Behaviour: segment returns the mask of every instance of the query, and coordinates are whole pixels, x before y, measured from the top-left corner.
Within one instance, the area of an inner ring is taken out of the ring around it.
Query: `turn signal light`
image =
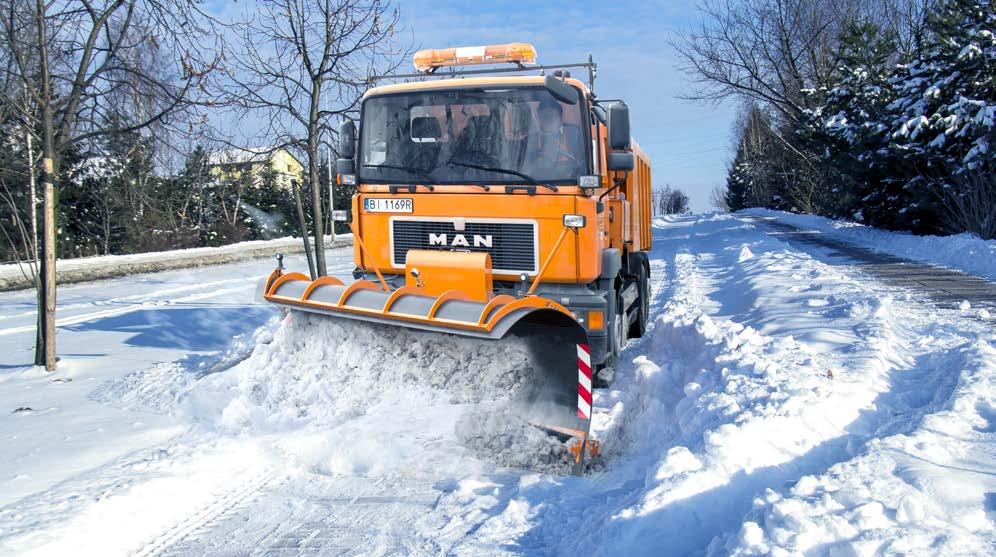
[[[413,58],[413,62],[417,71],[429,71],[439,67],[505,63],[536,64],[536,50],[533,45],[526,43],[510,43],[508,44],[440,49],[427,49],[416,52]]]
[[[605,325],[604,312],[600,311],[588,311],[588,328],[591,330],[597,330],[604,329]]]

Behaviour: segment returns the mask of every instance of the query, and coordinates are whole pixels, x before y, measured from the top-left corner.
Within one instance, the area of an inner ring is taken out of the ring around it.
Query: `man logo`
[[[436,246],[463,247],[471,247],[471,244],[464,234],[454,234],[451,240],[447,233],[439,234],[429,233],[429,246]],[[473,247],[480,247],[493,248],[493,235],[475,235],[472,236]]]

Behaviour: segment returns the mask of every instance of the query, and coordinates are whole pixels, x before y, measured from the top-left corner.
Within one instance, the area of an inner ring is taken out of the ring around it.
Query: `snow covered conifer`
[[[889,137],[891,154],[905,160],[908,171],[903,187],[915,201],[910,208],[922,218],[942,219],[944,199],[960,193],[956,190],[964,175],[991,171],[993,162],[992,146],[996,117],[996,9],[992,0],[945,0],[929,18],[930,35],[923,51],[912,63],[900,66],[891,80],[898,96],[890,106]],[[912,228],[937,229],[940,222],[924,222],[913,219]]]
[[[889,191],[885,179],[895,173],[895,162],[888,156],[883,156],[881,149],[887,141],[887,108],[896,98],[890,79],[895,63],[895,42],[890,34],[872,23],[855,23],[849,27],[841,38],[841,63],[837,85],[829,90],[808,91],[809,98],[823,97],[814,109],[808,111],[800,133],[811,151],[821,154],[833,173],[839,195],[835,196],[835,216],[881,226],[890,226],[903,201],[901,192]]]

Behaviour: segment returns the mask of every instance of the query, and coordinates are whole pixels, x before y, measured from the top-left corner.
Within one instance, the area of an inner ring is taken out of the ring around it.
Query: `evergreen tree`
[[[736,156],[727,177],[727,202],[732,211],[750,207],[783,208],[782,182],[777,164],[781,151],[770,120],[757,105],[748,105],[742,116]]]
[[[900,66],[892,80],[898,97],[890,106],[889,136],[891,156],[903,159],[907,172],[897,178],[910,199],[903,212],[911,213],[909,219],[910,229],[933,231],[942,228],[944,190],[955,187],[956,178],[968,172],[979,172],[992,165],[991,141],[996,113],[996,12],[992,0],[946,0],[928,20],[930,34],[923,53],[910,64]]]
[[[895,164],[882,150],[887,141],[887,108],[896,99],[890,79],[894,68],[895,42],[891,36],[872,23],[855,23],[847,29],[841,39],[842,48],[838,84],[828,91],[809,91],[809,97],[822,97],[821,102],[814,102],[815,109],[808,111],[800,135],[810,151],[817,154],[827,166],[835,183],[832,216],[845,218],[886,227],[905,201],[900,191],[889,191],[885,186],[886,179],[896,171]]]

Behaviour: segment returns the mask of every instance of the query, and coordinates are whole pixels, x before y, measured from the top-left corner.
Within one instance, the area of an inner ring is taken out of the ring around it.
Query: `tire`
[[[622,308],[622,301],[618,291],[614,290],[607,309],[612,318],[607,331],[607,357],[602,365],[598,369],[593,378],[593,387],[598,388],[607,388],[610,384],[614,371],[610,373],[604,373],[605,368],[616,368],[619,361],[619,354],[625,346],[626,338],[625,315],[617,309]]]
[[[610,340],[610,345],[613,357],[613,365],[617,364],[619,355],[625,347],[628,336],[627,333],[627,324],[625,311],[622,298],[620,294],[616,293]]]
[[[645,266],[641,265],[637,279],[639,295],[638,302],[638,310],[639,314],[637,320],[633,322],[630,326],[628,334],[629,338],[639,338],[643,336],[646,331],[649,315],[649,303],[650,299],[648,270]]]

